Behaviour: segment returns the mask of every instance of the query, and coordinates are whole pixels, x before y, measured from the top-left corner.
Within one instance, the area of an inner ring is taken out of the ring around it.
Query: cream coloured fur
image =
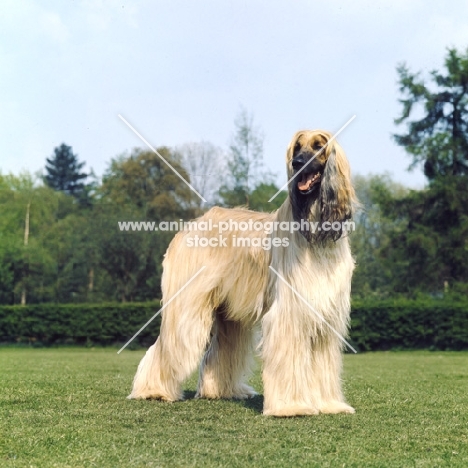
[[[253,230],[249,231],[232,230],[223,234],[227,239],[227,247],[188,247],[187,239],[194,236],[219,237],[215,227],[210,231],[184,231],[177,234],[170,245],[164,259],[162,285],[163,301],[170,299],[205,265],[204,271],[163,311],[160,336],[140,362],[129,398],[155,398],[173,402],[182,398],[181,384],[196,368],[202,358],[197,396],[207,398],[248,398],[256,394],[248,384],[257,333],[261,327],[261,353],[263,361],[264,415],[289,416],[325,413],[353,413],[354,409],[345,403],[341,389],[342,343],[328,325],[332,326],[341,336],[346,336],[349,322],[351,276],[354,266],[347,237],[321,241],[308,240],[299,232],[290,233],[277,230],[269,234]],[[277,212],[269,214],[240,209],[211,208],[199,221],[211,219],[214,224],[224,221],[294,221],[289,197]],[[334,165],[333,177],[337,177],[340,192],[336,197],[337,205],[354,203],[354,192],[351,187],[348,163],[339,145],[333,141],[322,154],[323,164]],[[255,239],[288,237],[290,244],[265,250],[261,247],[232,247],[233,236]],[[291,175],[292,149],[299,139],[304,146],[317,140],[328,141],[332,135],[322,131],[296,133],[287,152],[288,174]],[[324,221],[319,198],[311,206],[307,219]],[[322,316],[326,324],[270,269],[270,265]],[[321,185],[338,183],[324,179]]]

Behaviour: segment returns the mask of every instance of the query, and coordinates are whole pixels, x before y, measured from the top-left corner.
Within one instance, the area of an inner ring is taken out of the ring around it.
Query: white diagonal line
[[[353,115],[332,137],[305,165],[286,182],[267,202],[271,202],[283,189],[287,187],[289,183],[301,173],[307,166],[309,164],[318,156],[324,151],[328,144],[335,140],[338,135],[356,118],[356,115]]]
[[[204,202],[208,202],[188,181],[168,162],[149,142],[120,114],[118,116],[137,136],[157,155],[168,167],[172,169],[175,174]]]
[[[148,320],[134,335],[116,354],[120,354],[141,332],[160,314],[178,295],[197,277],[207,266],[202,266],[202,268],[187,282],[184,285],[176,294],[169,299],[157,313],[153,315],[153,317]]]
[[[334,329],[310,304],[297,290],[294,289],[278,271],[270,265],[269,268],[289,287],[302,301],[305,304],[321,319],[321,321],[325,323],[336,335],[342,341],[355,353],[357,353],[357,351]]]

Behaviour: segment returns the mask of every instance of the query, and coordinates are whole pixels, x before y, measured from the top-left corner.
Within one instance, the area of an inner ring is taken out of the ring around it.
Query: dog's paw
[[[127,399],[144,400],[159,400],[169,402],[173,402],[183,400],[183,396],[179,395],[175,396],[176,395],[163,394],[159,392],[133,392],[127,396]]]
[[[258,393],[251,387],[248,385],[244,384],[239,387],[239,388],[235,389],[232,395],[232,398],[235,399],[243,400],[252,398],[258,395]]]
[[[242,383],[238,383],[230,387],[221,387],[214,382],[206,379],[201,386],[199,385],[195,398],[216,399],[232,399],[243,400],[252,398],[258,394],[253,388],[246,384]]]
[[[304,416],[313,415],[319,415],[319,410],[313,407],[304,406],[300,405],[293,405],[291,406],[287,406],[279,408],[269,409],[265,409],[263,413],[265,416],[284,417]]]
[[[332,401],[324,404],[320,407],[320,412],[324,414],[337,414],[341,413],[348,414],[355,414],[355,409],[349,405],[343,402],[337,401]]]

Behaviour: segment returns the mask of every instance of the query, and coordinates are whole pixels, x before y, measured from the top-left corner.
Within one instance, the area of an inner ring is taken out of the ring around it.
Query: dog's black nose
[[[304,166],[305,162],[304,157],[302,156],[298,156],[292,160],[292,166],[294,170],[298,170],[302,168]]]

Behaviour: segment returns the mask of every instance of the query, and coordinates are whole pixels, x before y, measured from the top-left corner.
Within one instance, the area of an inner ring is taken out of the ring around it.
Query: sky
[[[321,128],[335,133],[355,114],[354,119],[338,138],[348,157],[354,175],[391,173],[393,179],[413,188],[423,187],[425,180],[420,168],[408,173],[410,158],[392,139],[392,133],[404,132],[405,127],[393,125],[400,112],[397,65],[406,62],[410,69],[425,76],[432,70],[442,68],[448,46],[464,51],[468,48],[468,1],[452,1],[449,9],[445,2],[429,0],[352,0],[237,1],[123,0],[78,0],[72,1],[0,0],[0,172],[17,174],[24,170],[34,173],[43,169],[54,148],[64,142],[71,146],[88,171],[92,168],[101,177],[112,158],[145,145],[119,118],[119,113],[153,146],[176,146],[191,142],[207,141],[227,150],[234,132],[234,121],[242,108],[252,114],[256,125],[264,135],[264,165],[276,174],[278,185],[286,181],[284,158],[287,145],[296,130]]]

